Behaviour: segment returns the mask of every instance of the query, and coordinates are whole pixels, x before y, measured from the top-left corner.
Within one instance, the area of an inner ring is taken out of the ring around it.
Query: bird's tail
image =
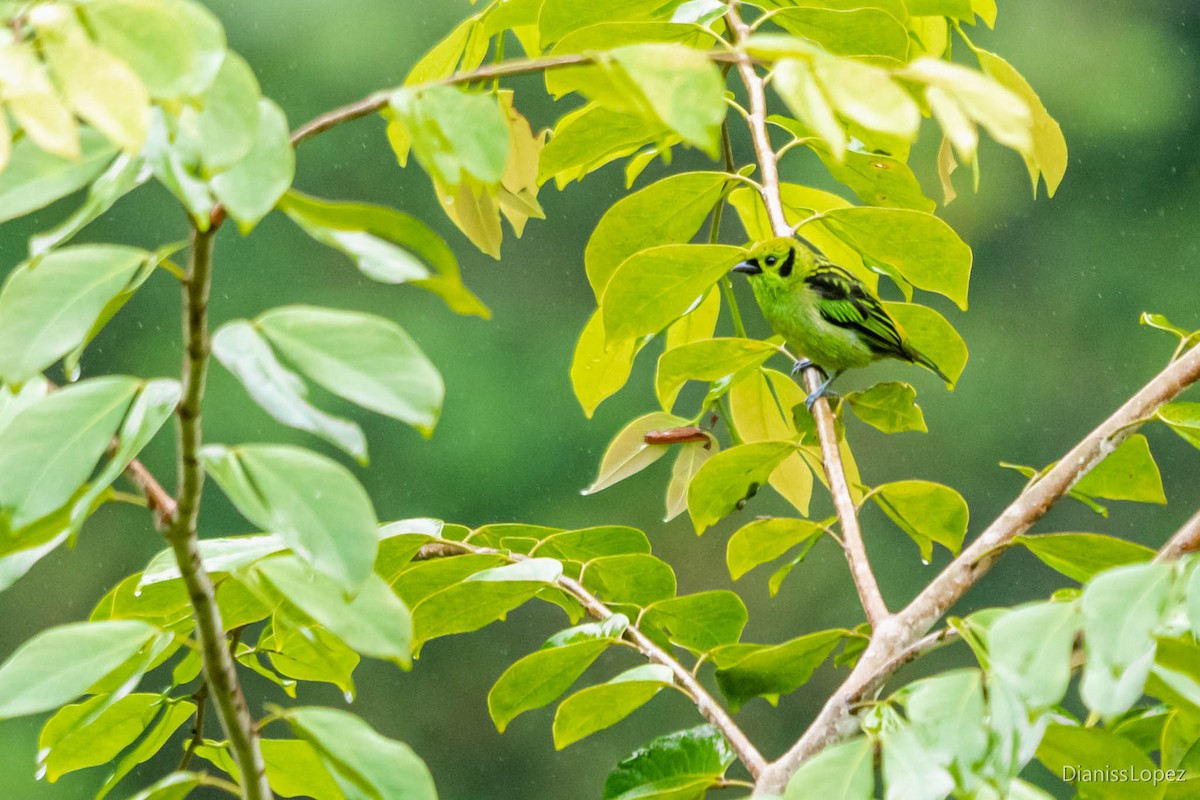
[[[925,367],[934,373],[944,381],[948,386],[952,386],[954,381],[944,373],[934,361],[905,342],[905,353],[909,360]]]

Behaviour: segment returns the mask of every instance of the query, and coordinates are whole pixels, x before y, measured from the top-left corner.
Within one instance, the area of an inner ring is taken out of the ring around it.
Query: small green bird
[[[829,377],[805,400],[808,408],[825,393],[832,381],[846,369],[864,367],[881,358],[894,358],[922,365],[936,374],[948,384],[953,383],[932,360],[913,347],[901,325],[890,316],[880,301],[859,279],[835,264],[809,243],[781,237],[754,244],[746,259],[733,268],[734,272],[746,274],[764,316],[776,333],[783,336],[788,345],[808,358],[796,363],[793,374],[811,365],[819,366]]]

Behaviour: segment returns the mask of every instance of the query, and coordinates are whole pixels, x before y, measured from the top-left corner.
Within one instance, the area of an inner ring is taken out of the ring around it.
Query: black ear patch
[[[795,258],[795,250],[790,247],[788,253],[784,261],[779,270],[779,276],[786,278],[790,276],[793,269]]]

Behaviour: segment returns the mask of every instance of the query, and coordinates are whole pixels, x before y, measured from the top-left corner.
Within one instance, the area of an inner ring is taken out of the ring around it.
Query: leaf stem
[[[675,684],[690,697],[703,717],[721,732],[747,770],[756,780],[767,765],[766,760],[727,712],[684,665],[640,631],[636,624],[632,623],[626,629],[622,638],[633,645],[647,660],[667,667],[671,671]],[[426,559],[467,553],[499,555],[513,562],[527,561],[529,557],[521,554],[454,541],[444,540],[425,545],[414,559]],[[560,588],[575,598],[590,616],[599,621],[604,621],[615,615],[612,610],[578,581],[563,575],[556,582]]]
[[[827,400],[821,396],[812,408],[822,452],[822,459],[834,505],[843,534],[844,550],[864,612],[873,629],[890,616],[870,566],[841,458],[833,415]],[[766,103],[763,78],[757,73],[754,63],[746,53],[738,51],[736,65],[748,94],[750,110],[748,121],[757,161],[761,171],[761,194],[772,230],[776,236],[791,238],[793,231],[785,216],[780,191],[777,156],[771,145],[766,120]],[[739,46],[743,45],[752,31],[741,18],[738,1],[730,3],[726,18]],[[803,383],[809,394],[817,391],[821,382],[819,370],[811,367],[803,371]]]
[[[221,218],[216,214],[209,231],[192,230],[191,253],[182,289],[182,307],[184,350],[182,369],[182,397],[177,413],[179,434],[178,457],[178,483],[175,506],[164,533],[174,553],[191,603],[205,676],[221,725],[229,738],[231,751],[243,777],[242,796],[247,800],[268,800],[272,797],[254,723],[250,715],[226,641],[213,582],[204,567],[199,548],[197,527],[203,484],[203,469],[198,455],[202,439],[202,406],[211,346],[208,328],[208,300],[211,289],[213,240]]]

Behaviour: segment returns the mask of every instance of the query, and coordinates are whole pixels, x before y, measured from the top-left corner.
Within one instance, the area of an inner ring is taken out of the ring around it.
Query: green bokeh
[[[1162,366],[1174,342],[1137,324],[1140,311],[1158,311],[1185,328],[1200,328],[1200,85],[1200,15],[1191,1],[1010,0],[1001,4],[999,30],[976,35],[1024,72],[1063,126],[1072,154],[1066,178],[1055,199],[1032,201],[1023,166],[1012,153],[985,146],[980,194],[959,174],[960,197],[943,214],[976,251],[970,313],[925,297],[950,318],[968,341],[972,356],[957,390],[949,395],[932,377],[902,365],[882,365],[844,379],[843,391],[888,378],[915,382],[931,432],[887,437],[852,422],[849,434],[868,484],[917,477],[951,484],[968,499],[974,535],[1021,489],[1022,478],[997,467],[998,460],[1041,465],[1057,457]],[[302,146],[296,186],[324,197],[382,202],[417,214],[443,232],[462,260],[466,281],[496,312],[492,322],[456,317],[419,289],[371,285],[342,256],[318,246],[276,213],[245,241],[228,225],[217,243],[212,310],[216,323],[294,301],[368,310],[396,319],[414,335],[446,376],[448,402],[431,442],[393,421],[359,414],[371,442],[373,467],[358,471],[383,519],[428,515],[471,524],[520,520],[564,527],[617,522],[641,527],[677,570],[681,592],[729,587],[723,556],[727,534],[754,515],[784,511],[764,492],[748,509],[696,539],[686,519],[661,524],[665,463],[595,496],[581,497],[607,441],[626,420],[653,408],[651,351],[643,355],[631,384],[587,421],[574,400],[567,373],[574,342],[592,307],[581,259],[587,232],[623,190],[619,168],[611,166],[560,194],[550,185],[540,195],[550,219],[531,223],[524,240],[506,239],[502,264],[481,255],[443,218],[418,167],[397,168],[377,119],[367,119]],[[409,742],[430,764],[444,799],[595,797],[611,765],[652,736],[698,722],[690,705],[668,692],[628,721],[557,754],[550,743],[551,708],[524,715],[499,736],[486,715],[485,692],[507,664],[536,647],[563,622],[559,611],[540,606],[523,609],[482,633],[431,642],[411,673],[368,661],[357,672],[360,694],[351,707],[383,732]],[[216,2],[233,46],[255,67],[263,86],[295,123],[402,78],[408,66],[471,7],[460,0],[443,4],[374,1],[242,3]],[[44,627],[83,618],[106,589],[143,565],[162,545],[143,512],[125,507],[101,510],[72,552],[56,552],[0,598],[0,655]],[[841,554],[823,543],[771,600],[764,571],[737,584],[751,609],[746,641],[770,642],[859,619]],[[162,274],[149,283],[87,352],[84,374],[173,375],[178,367],[178,289]],[[1200,503],[1196,452],[1166,431],[1148,430],[1171,503],[1166,508],[1113,504],[1108,521],[1065,502],[1037,530],[1099,530],[1153,545],[1165,539]],[[86,797],[103,778],[103,768],[65,777],[55,787],[32,781],[38,719],[0,723],[0,784],[9,798]],[[279,427],[251,404],[231,376],[213,368],[205,433],[210,442],[293,441],[328,451],[322,444]],[[125,200],[81,238],[153,246],[185,236],[184,218],[164,191],[148,188]],[[862,523],[885,595],[894,607],[913,595],[947,558],[923,567],[915,547],[876,510],[866,510]],[[777,709],[752,701],[738,717],[768,756],[782,752],[840,677],[828,666]],[[1030,557],[1013,553],[991,573],[957,610],[1042,597],[1062,582]],[[73,200],[0,228],[3,270],[21,260],[25,238],[63,217]],[[249,530],[218,492],[207,494],[202,525],[209,536]],[[517,81],[517,103],[536,123],[549,124],[561,110],[541,99],[536,80]],[[817,160],[796,155],[783,165],[786,179],[825,183]],[[145,454],[148,465],[170,482],[173,446],[166,436]],[[248,684],[252,708],[287,699],[257,679]],[[589,675],[606,676],[633,663],[624,651],[603,657]],[[336,691],[304,689],[301,702],[341,704]],[[929,165],[937,140],[928,127],[915,159]],[[968,659],[953,649],[906,674]],[[758,333],[765,331],[743,286],[738,291]],[[680,153],[675,166],[704,164],[696,154]],[[938,191],[931,169],[920,169],[928,194]],[[171,769],[176,752],[140,774]],[[328,407],[358,414],[322,396]],[[742,235],[731,221],[728,241]]]

